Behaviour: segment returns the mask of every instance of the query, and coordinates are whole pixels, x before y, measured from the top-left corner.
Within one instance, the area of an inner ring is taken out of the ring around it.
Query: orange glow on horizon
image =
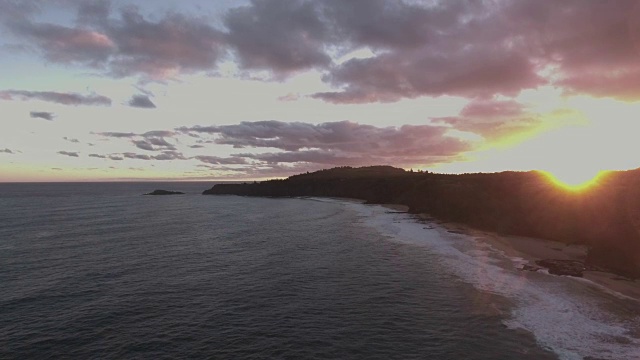
[[[608,173],[608,171],[577,171],[575,168],[570,170],[557,172],[540,171],[550,182],[559,187],[572,192],[579,192],[592,187],[598,184],[604,175]]]

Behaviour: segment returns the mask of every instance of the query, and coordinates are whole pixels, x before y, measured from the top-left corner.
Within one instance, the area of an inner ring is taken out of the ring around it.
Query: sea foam
[[[436,224],[431,224],[427,227],[410,214],[392,213],[382,206],[372,206],[345,201],[346,206],[359,214],[364,225],[374,228],[390,240],[423,247],[435,255],[445,269],[480,290],[500,295],[512,301],[515,305],[504,321],[505,326],[512,329],[523,329],[533,334],[540,345],[553,351],[562,359],[581,359],[588,357],[603,359],[640,359],[640,340],[636,337],[640,328],[640,320],[637,316],[625,319],[607,311],[602,305],[613,300],[602,291],[601,295],[584,290],[589,284],[573,278],[553,276],[543,272],[536,273],[518,270],[527,261],[521,258],[507,256],[487,243],[479,241],[470,235],[450,233]],[[323,201],[337,201],[329,198]]]

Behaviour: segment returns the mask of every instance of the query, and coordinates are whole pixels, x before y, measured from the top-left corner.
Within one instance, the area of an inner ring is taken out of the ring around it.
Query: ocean
[[[0,359],[51,359],[55,358],[100,359],[168,359],[173,358],[246,359],[640,359],[638,302],[598,290],[581,280],[521,271],[515,266],[520,259],[509,257],[467,235],[448,233],[436,224],[425,224],[409,214],[394,212],[387,208],[338,199],[306,198],[258,198],[200,195],[211,183],[90,183],[0,184]],[[187,194],[178,196],[141,196],[155,189],[180,190]]]

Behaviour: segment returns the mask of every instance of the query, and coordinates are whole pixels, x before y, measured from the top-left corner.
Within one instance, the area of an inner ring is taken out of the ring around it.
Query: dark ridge
[[[177,191],[173,191],[163,190],[158,189],[156,190],[152,191],[154,192],[143,194],[146,195],[181,195],[185,193]]]
[[[392,203],[406,205],[411,213],[426,213],[442,221],[463,223],[479,229],[492,231],[503,234],[526,236],[559,241],[570,244],[585,244],[590,247],[585,265],[602,268],[632,278],[640,278],[640,170],[610,172],[591,188],[578,192],[567,191],[551,183],[548,178],[538,172],[518,172],[484,173],[454,175],[407,171],[387,166],[356,168],[342,167],[292,176],[286,179],[240,184],[217,184],[202,194],[283,197],[312,196],[358,198],[374,204]]]

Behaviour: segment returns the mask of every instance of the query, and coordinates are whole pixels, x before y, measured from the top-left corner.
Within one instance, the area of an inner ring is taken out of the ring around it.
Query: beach
[[[474,229],[464,225],[458,224],[445,223],[441,225],[449,231],[461,232],[474,237],[477,241],[484,242],[498,250],[504,252],[506,256],[523,258],[525,264],[534,267],[539,267],[534,263],[538,260],[550,259],[583,261],[586,259],[588,246],[579,244],[567,244],[557,241],[535,238],[498,234]],[[640,284],[637,280],[626,278],[616,274],[604,271],[585,270],[583,279],[587,280],[600,290],[636,300],[640,303]]]
[[[601,271],[583,271],[583,277],[551,275],[551,271],[536,264],[536,260],[546,260],[551,259],[583,262],[586,257],[587,247],[582,245],[567,245],[563,243],[541,239],[506,235],[474,229],[464,225],[443,221],[425,214],[411,214],[406,207],[385,204],[381,207],[353,205],[364,214],[364,222],[388,236],[390,240],[425,248],[434,255],[442,268],[456,276],[461,282],[470,284],[487,295],[476,300],[481,308],[492,302],[489,298],[496,295],[503,298],[511,306],[495,308],[505,317],[503,324],[511,330],[530,332],[543,348],[551,349],[561,359],[634,359],[640,357],[640,302],[638,282]]]

